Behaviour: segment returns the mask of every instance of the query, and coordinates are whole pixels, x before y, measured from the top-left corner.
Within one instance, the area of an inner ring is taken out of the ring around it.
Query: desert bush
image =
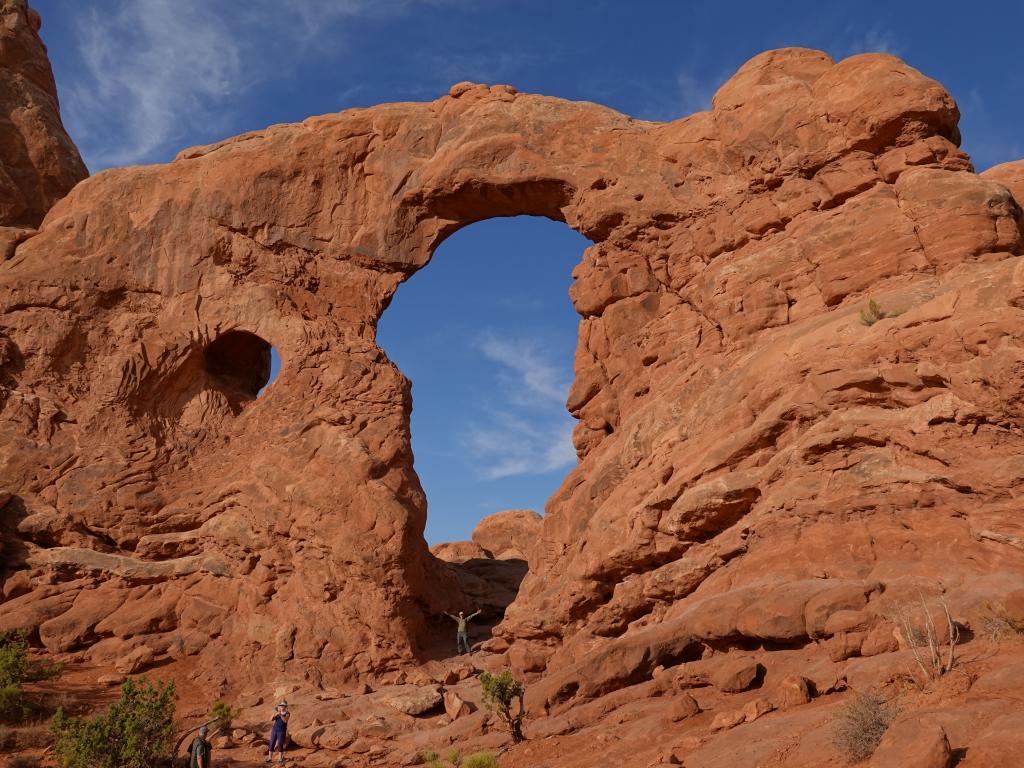
[[[423,761],[427,768],[498,768],[497,758],[491,752],[481,752],[470,755],[463,759],[458,749],[453,749],[442,759],[436,752],[430,751],[422,755]]]
[[[884,318],[888,315],[874,299],[870,299],[866,308],[860,311],[860,318],[862,324],[869,327],[873,325],[879,320]]]
[[[219,721],[219,728],[223,730],[229,730],[234,720],[238,718],[241,713],[240,708],[233,708],[228,704],[220,700],[216,700],[212,706],[208,715],[208,719]]]
[[[946,639],[947,650],[943,651],[943,645],[933,619],[931,610],[923,595],[919,593],[919,602],[917,606],[921,615],[920,620],[915,620],[914,607],[898,603],[895,610],[897,621],[904,639],[912,652],[914,660],[927,679],[935,680],[952,670],[955,660],[955,649],[960,637],[959,627],[952,618],[945,601],[939,600],[947,626],[948,635]]]
[[[27,719],[32,714],[32,708],[29,704],[28,698],[19,685],[9,684],[0,688],[0,722],[12,725],[20,723]]]
[[[480,752],[466,757],[462,764],[461,768],[498,768],[498,764],[497,759],[493,753],[487,752]]]
[[[26,756],[17,756],[10,761],[9,768],[40,768],[41,764],[38,758]]]
[[[61,665],[43,661],[35,661],[29,658],[27,640],[24,633],[0,632],[0,722],[14,724],[22,722],[30,717],[37,707],[32,699],[22,688],[23,683],[34,682],[58,676],[61,671]]]
[[[0,689],[12,685],[19,686],[26,682],[35,682],[60,676],[62,668],[60,664],[44,661],[32,661],[28,655],[28,643],[24,633],[10,632],[0,632]]]
[[[875,691],[859,692],[841,708],[837,717],[833,733],[833,744],[841,755],[850,763],[863,761],[872,755],[882,737],[898,713],[897,709],[888,702],[880,692]]]
[[[483,701],[488,710],[496,712],[509,730],[515,743],[523,742],[524,738],[521,728],[524,715],[524,703],[525,687],[521,682],[514,679],[510,670],[506,669],[498,677],[483,671],[479,677],[482,687]],[[511,707],[518,700],[518,709],[514,714]]]
[[[62,768],[148,768],[164,763],[170,758],[173,738],[174,696],[173,682],[151,684],[143,678],[139,680],[130,679],[123,684],[119,700],[112,705],[106,713],[92,718],[69,717],[59,710],[54,718],[51,726],[56,737],[54,752]]]
[[[50,746],[53,742],[53,736],[48,726],[42,724],[32,726],[19,728],[13,732],[15,744],[19,749],[38,749]]]
[[[991,641],[995,641],[1010,637],[1024,635],[1024,618],[1013,616],[1001,605],[986,601],[982,606],[982,613],[980,617],[981,634]]]

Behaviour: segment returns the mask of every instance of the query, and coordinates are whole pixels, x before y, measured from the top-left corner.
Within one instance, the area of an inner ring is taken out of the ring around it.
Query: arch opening
[[[255,399],[271,380],[273,346],[252,332],[236,330],[220,335],[208,345],[204,354],[204,367],[206,372],[219,387],[244,399]]]
[[[463,226],[444,240],[427,264],[398,288],[378,325],[377,343],[412,383],[412,408],[410,429],[415,468],[428,500],[426,539],[431,544],[469,539],[475,524],[489,514],[508,509],[533,509],[539,512],[577,460],[570,435],[577,422],[565,406],[572,381],[580,318],[568,296],[573,273],[590,241],[563,223],[546,217],[523,215],[512,217],[494,217]]]
[[[485,639],[517,594],[527,570],[528,547],[539,532],[540,514],[578,460],[571,436],[577,422],[566,407],[579,335],[580,317],[568,296],[573,271],[591,242],[563,222],[539,216],[493,217],[462,226],[447,236],[426,265],[399,287],[378,323],[377,343],[411,382],[412,411],[409,428],[414,467],[427,500],[425,537],[434,554],[458,573],[468,598],[484,612],[469,637],[474,641]],[[499,537],[515,529],[519,540],[496,546],[484,535],[488,524]],[[447,657],[453,649],[444,644],[427,652]],[[437,629],[443,638],[448,620],[440,616]],[[481,525],[481,521],[498,513],[502,516]]]

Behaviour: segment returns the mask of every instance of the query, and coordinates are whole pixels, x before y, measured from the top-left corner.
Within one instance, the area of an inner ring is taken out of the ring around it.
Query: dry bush
[[[948,634],[943,642],[936,627],[931,610],[923,595],[919,593],[919,602],[916,607],[905,604],[897,604],[895,608],[896,621],[916,663],[928,680],[935,680],[946,674],[952,669],[955,662],[955,649],[960,637],[959,627],[952,618],[945,600],[939,601],[946,624]],[[920,613],[920,619],[915,619],[915,607]],[[948,645],[947,649],[943,650],[943,645]]]
[[[1024,635],[1024,618],[1015,617],[1000,605],[987,601],[982,606],[983,611],[980,617],[981,634],[992,642],[1007,638]]]
[[[888,315],[874,299],[870,299],[867,308],[860,310],[860,318],[862,324],[869,327],[873,325],[879,320],[884,318]]]
[[[48,725],[37,725],[35,726],[19,728],[14,733],[14,738],[18,747],[22,749],[35,749],[49,747],[54,741],[54,737]]]
[[[41,764],[39,759],[35,757],[23,756],[19,756],[14,758],[13,758],[9,764],[9,768],[41,768]]]
[[[843,705],[837,717],[833,734],[833,744],[841,755],[850,763],[863,761],[872,755],[882,737],[898,713],[897,708],[889,703],[879,691],[859,692]]]

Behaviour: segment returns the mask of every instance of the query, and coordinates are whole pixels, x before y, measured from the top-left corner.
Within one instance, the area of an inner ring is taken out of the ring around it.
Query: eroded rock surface
[[[889,55],[862,55],[836,63],[816,50],[786,49],[756,56],[720,89],[710,111],[665,124],[637,121],[599,106],[463,82],[431,104],[391,104],[310,119],[183,151],[171,164],[111,171],[76,185],[0,266],[0,496],[6,571],[0,628],[26,628],[48,649],[126,668],[169,657],[223,690],[293,681],[284,690],[415,675],[439,613],[475,602],[467,582],[429,553],[422,537],[426,508],[409,449],[410,385],[375,342],[376,322],[398,288],[459,227],[489,217],[532,213],[565,222],[595,243],[583,254],[570,295],[582,318],[569,406],[580,462],[550,501],[527,552],[530,571],[490,644],[486,663],[527,676],[534,734],[553,740],[545,758],[570,764],[604,748],[583,726],[632,727],[621,759],[655,758],[673,696],[685,696],[686,735],[666,754],[695,766],[736,765],[736,743],[755,763],[783,750],[789,765],[825,765],[827,711],[812,698],[885,683],[913,665],[893,619],[895,608],[941,597],[959,622],[979,626],[985,606],[1013,604],[1024,587],[1023,523],[1014,501],[1021,487],[1024,240],[1016,166],[977,175],[958,145],[957,107],[943,87]],[[325,735],[363,756],[410,725],[377,716],[357,726],[310,726],[310,746]],[[968,744],[998,692],[941,722],[952,750]],[[500,526],[485,527],[456,559],[506,539]],[[738,656],[756,674],[738,686],[721,682]],[[263,394],[271,343],[281,352],[282,374]],[[997,755],[1010,730],[990,726],[984,750]],[[459,734],[485,725],[475,714],[458,718]],[[509,764],[535,764],[526,745]]]

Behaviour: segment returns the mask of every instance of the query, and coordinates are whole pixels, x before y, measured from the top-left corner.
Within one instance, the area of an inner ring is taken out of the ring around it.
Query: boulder
[[[749,658],[740,657],[732,659],[727,658],[717,665],[711,675],[711,682],[714,687],[725,693],[736,693],[747,690],[763,677],[764,669],[759,663]]]
[[[744,705],[742,709],[744,716],[746,722],[752,722],[775,709],[774,703],[765,698],[758,698]]]
[[[733,710],[731,711],[726,711],[716,714],[710,725],[710,730],[713,732],[731,729],[742,723],[746,720],[746,714],[741,710]]]
[[[125,675],[132,675],[144,669],[155,661],[155,655],[153,650],[145,646],[139,646],[125,655],[117,659],[114,663],[114,667],[118,673]]]
[[[445,712],[450,721],[454,721],[463,716],[470,714],[472,710],[471,705],[460,697],[455,691],[448,690],[443,693],[443,701]]]
[[[811,691],[812,687],[810,681],[800,675],[788,675],[779,683],[776,693],[776,706],[780,709],[788,709],[808,703],[812,699]]]
[[[443,698],[440,688],[435,686],[424,686],[410,690],[406,690],[389,695],[386,700],[387,705],[403,713],[414,716],[424,714],[441,706],[443,702]]]
[[[672,697],[668,710],[668,717],[671,722],[677,722],[693,716],[700,712],[700,707],[696,700],[689,694],[685,692]]]
[[[889,727],[871,758],[870,763],[871,768],[949,768],[952,761],[952,753],[945,733],[942,727],[936,723],[913,717],[898,721]]]

